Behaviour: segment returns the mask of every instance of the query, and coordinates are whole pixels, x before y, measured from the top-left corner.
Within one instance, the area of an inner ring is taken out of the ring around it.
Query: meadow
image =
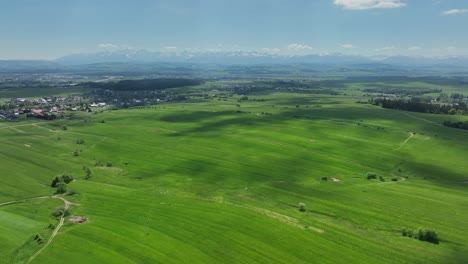
[[[465,263],[468,258],[468,211],[467,182],[468,132],[437,125],[444,120],[468,120],[467,116],[448,116],[396,111],[356,102],[363,97],[358,94],[338,95],[310,94],[264,91],[248,95],[250,99],[264,99],[238,102],[240,95],[223,100],[196,98],[180,103],[170,103],[138,108],[88,113],[71,113],[71,118],[48,121],[29,119],[12,123],[0,122],[0,203],[54,194],[50,184],[55,176],[70,174],[76,179],[67,186],[77,194],[63,196],[72,203],[69,216],[86,216],[89,220],[83,224],[65,223],[53,240],[31,263],[193,263]],[[29,201],[0,206],[0,263],[27,263],[32,254],[43,247],[32,238],[38,233],[46,239],[52,234],[47,225],[59,223],[49,213],[64,204],[58,199],[34,199]],[[403,236],[402,227],[413,230],[419,228],[435,230],[440,238],[438,245]],[[369,172],[382,176],[383,180],[365,178]],[[305,204],[305,212],[297,210],[300,203]],[[90,168],[91,174],[86,178],[86,168]]]

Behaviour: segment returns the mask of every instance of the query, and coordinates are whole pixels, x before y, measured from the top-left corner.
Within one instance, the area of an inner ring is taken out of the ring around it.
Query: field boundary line
[[[433,121],[430,121],[430,120],[415,116],[409,114],[404,112],[400,112],[404,115],[418,120],[419,120],[429,123],[439,126],[444,126],[440,124]]]

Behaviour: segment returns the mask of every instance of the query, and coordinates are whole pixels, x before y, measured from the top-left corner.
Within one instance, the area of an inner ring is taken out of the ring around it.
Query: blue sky
[[[180,52],[184,50],[193,51],[258,51],[283,54],[336,53],[372,55],[410,55],[441,56],[468,55],[468,1],[462,0],[40,0],[0,0],[0,59],[51,59],[72,53],[94,52],[126,48],[146,49],[156,51]]]

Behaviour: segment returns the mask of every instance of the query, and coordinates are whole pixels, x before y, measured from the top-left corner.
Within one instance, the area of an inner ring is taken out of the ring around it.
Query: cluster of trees
[[[181,87],[188,86],[193,86],[202,84],[202,81],[198,79],[174,78],[160,78],[158,79],[129,80],[124,80],[116,82],[94,82],[84,83],[85,86],[93,88],[99,88],[107,90],[122,91],[150,90],[161,90],[171,88]]]
[[[440,93],[438,97],[437,98],[438,101],[445,102],[461,102],[466,97],[462,94],[458,93],[451,93],[450,95],[446,93]]]
[[[401,232],[403,236],[408,237],[409,237],[420,240],[420,241],[424,241],[435,244],[439,244],[439,239],[437,234],[434,230],[428,229],[424,229],[419,228],[415,231],[406,229],[407,228],[402,228]]]
[[[45,115],[34,115],[30,113],[29,112],[26,116],[29,118],[30,117],[34,117],[39,119],[48,120],[53,120],[57,119],[57,116],[55,114],[47,113],[43,114]]]
[[[56,192],[54,193],[58,194],[62,194],[66,192],[67,190],[67,184],[73,181],[73,177],[70,175],[63,175],[59,177],[57,176],[52,180],[51,187],[53,188],[57,188]]]
[[[379,105],[384,108],[393,109],[404,110],[408,111],[425,113],[442,114],[448,114],[452,115],[459,114],[465,114],[468,110],[467,104],[463,103],[454,104],[451,106],[447,104],[436,104],[420,102],[416,100],[390,99],[384,98],[380,98],[376,99],[372,99],[371,103],[375,105]]]
[[[368,88],[363,90],[363,92],[370,93],[380,93],[387,94],[408,95],[422,95],[428,93],[439,93],[443,90],[439,89],[422,88],[416,87],[411,87],[411,90],[407,87],[397,86],[383,86],[379,87],[378,84],[371,84],[378,87]]]
[[[468,130],[468,121],[462,122],[456,122],[448,121],[444,121],[443,124],[445,126],[459,129]]]
[[[94,164],[95,167],[101,167],[105,166],[108,167],[112,167],[113,165],[111,161],[108,161],[105,163],[99,160],[96,160]]]
[[[368,172],[366,176],[367,179],[370,180],[379,178],[380,181],[384,182],[385,180],[385,179],[383,176],[379,176],[375,173]]]

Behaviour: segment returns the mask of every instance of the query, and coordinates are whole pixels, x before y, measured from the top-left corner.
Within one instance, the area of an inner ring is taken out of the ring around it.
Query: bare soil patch
[[[81,216],[74,216],[70,218],[69,221],[73,223],[77,223],[80,224],[86,222],[88,220],[87,217]]]

